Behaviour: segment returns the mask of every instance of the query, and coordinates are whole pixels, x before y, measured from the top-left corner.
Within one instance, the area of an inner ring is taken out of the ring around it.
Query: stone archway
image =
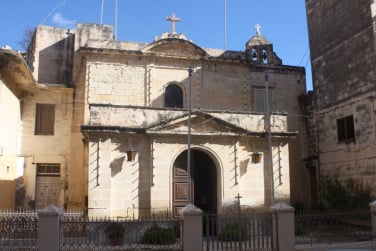
[[[196,149],[191,149],[191,184],[190,191],[192,203],[205,212],[217,212],[217,171],[215,163],[209,155],[203,151]],[[172,201],[173,213],[176,218],[180,209],[187,205],[188,201],[188,188],[187,165],[187,150],[179,155],[176,159],[173,166],[173,177],[172,181],[173,197]]]

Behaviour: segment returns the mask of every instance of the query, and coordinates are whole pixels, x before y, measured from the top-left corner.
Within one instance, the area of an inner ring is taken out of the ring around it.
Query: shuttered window
[[[168,85],[165,91],[165,107],[178,108],[183,108],[183,93],[181,89],[178,85],[174,84]]]
[[[35,135],[54,135],[54,131],[55,113],[55,105],[53,104],[36,104],[35,126]]]
[[[341,142],[352,141],[355,139],[355,135],[354,120],[352,115],[343,118],[337,119],[337,136],[338,142]]]
[[[263,112],[263,113],[267,112],[266,102],[265,89],[255,89],[255,101],[256,111],[259,112]],[[272,90],[269,89],[268,92],[269,98],[268,96],[269,102],[269,110],[270,112],[274,110],[273,103],[273,99]]]

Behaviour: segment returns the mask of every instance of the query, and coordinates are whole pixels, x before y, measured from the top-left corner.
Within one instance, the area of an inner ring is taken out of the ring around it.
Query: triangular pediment
[[[222,134],[231,135],[237,135],[247,133],[247,131],[235,125],[205,113],[199,112],[193,112],[191,115],[191,133],[199,135],[224,135]],[[164,133],[169,134],[187,134],[188,128],[188,114],[175,118],[169,121],[162,122],[152,126],[146,130],[150,133],[154,132],[162,134]]]
[[[160,39],[154,42],[144,49],[144,53],[151,53],[163,56],[176,57],[199,58],[206,57],[207,54],[205,50],[193,43],[187,40],[178,38],[167,38],[165,39]]]

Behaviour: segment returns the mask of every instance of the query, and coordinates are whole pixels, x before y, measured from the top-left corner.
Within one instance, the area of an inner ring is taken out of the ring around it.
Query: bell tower
[[[273,44],[267,40],[264,36],[261,35],[261,27],[260,23],[255,25],[256,33],[251,39],[247,41],[246,46],[246,57],[247,61],[248,61],[255,64],[276,65],[282,65],[282,60],[274,53],[273,48]]]

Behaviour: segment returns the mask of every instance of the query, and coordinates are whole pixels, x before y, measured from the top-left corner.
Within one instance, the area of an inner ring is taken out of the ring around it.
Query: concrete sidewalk
[[[376,251],[376,244],[372,241],[364,241],[366,242],[346,243],[335,243],[337,244],[328,243],[312,244],[296,245],[295,248],[296,251]]]

